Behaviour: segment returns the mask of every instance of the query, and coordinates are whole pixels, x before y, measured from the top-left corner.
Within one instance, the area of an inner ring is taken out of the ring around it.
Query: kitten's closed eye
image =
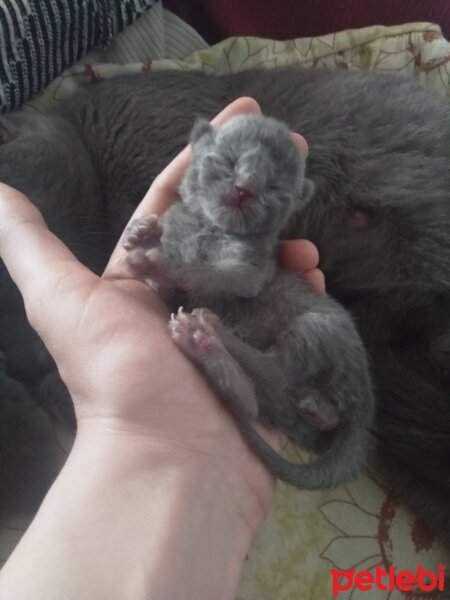
[[[231,170],[235,170],[237,168],[236,161],[231,157],[214,153],[205,155],[203,159],[206,167],[211,168],[226,168]]]
[[[235,163],[231,159],[213,154],[207,154],[203,160],[203,175],[205,184],[209,184],[216,181],[230,181],[235,178]]]

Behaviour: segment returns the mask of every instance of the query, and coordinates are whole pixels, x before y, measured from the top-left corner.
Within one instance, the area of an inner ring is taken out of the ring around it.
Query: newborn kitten
[[[128,259],[134,274],[157,281],[167,299],[172,289],[182,289],[190,314],[180,311],[170,321],[170,332],[175,342],[200,368],[237,420],[251,446],[276,476],[298,487],[316,489],[334,486],[354,476],[364,464],[370,444],[369,428],[373,422],[374,404],[365,351],[349,314],[329,297],[317,294],[297,274],[284,272],[277,267],[278,238],[293,212],[304,208],[315,187],[304,175],[305,166],[286,126],[276,120],[259,116],[241,116],[230,120],[216,132],[207,121],[198,121],[191,135],[193,150],[192,160],[180,189],[182,201],[173,205],[160,221],[154,216],[136,220],[126,231],[123,242],[129,252]],[[255,430],[254,423],[259,417],[280,429],[294,442],[322,454],[317,461],[306,465],[290,463],[275,452]]]

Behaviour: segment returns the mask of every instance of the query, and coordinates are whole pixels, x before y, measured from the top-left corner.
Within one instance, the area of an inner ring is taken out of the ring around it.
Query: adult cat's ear
[[[201,118],[197,118],[195,122],[190,136],[190,140],[192,144],[196,144],[200,139],[208,139],[208,136],[212,141],[213,135],[213,129],[210,123],[205,119]]]

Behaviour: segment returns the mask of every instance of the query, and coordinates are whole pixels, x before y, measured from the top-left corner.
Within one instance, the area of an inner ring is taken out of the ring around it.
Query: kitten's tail
[[[274,476],[289,484],[303,489],[314,490],[332,488],[348,481],[357,476],[366,463],[371,447],[371,437],[369,431],[360,427],[356,427],[351,422],[345,427],[341,427],[336,433],[336,438],[332,446],[311,463],[302,464],[291,462],[276,452],[264,439],[252,425],[244,426],[244,433],[250,445]]]

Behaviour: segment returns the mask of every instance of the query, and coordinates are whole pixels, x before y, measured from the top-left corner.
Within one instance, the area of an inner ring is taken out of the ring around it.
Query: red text
[[[353,569],[342,571],[331,568],[332,582],[332,588],[333,596],[337,597],[340,592],[347,591],[354,587],[362,591],[370,591],[375,587],[382,591],[391,591],[395,590],[406,591],[411,591],[417,588],[425,592],[436,591],[444,591],[445,565],[440,565],[436,572],[426,570],[422,567],[418,566],[415,573],[410,571],[400,571],[396,572],[395,567],[391,566],[386,570],[379,565],[375,566],[375,573],[368,571],[357,571]]]

